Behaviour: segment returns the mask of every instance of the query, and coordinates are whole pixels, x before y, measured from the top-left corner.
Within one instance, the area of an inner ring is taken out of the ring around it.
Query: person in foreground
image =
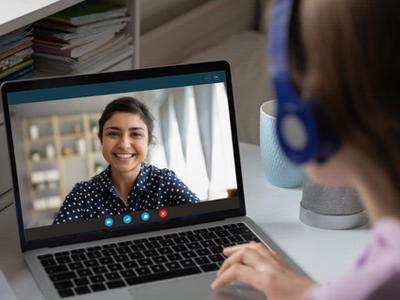
[[[309,300],[330,299],[372,300],[377,299],[400,299],[400,84],[400,40],[398,36],[400,25],[400,0],[377,1],[373,0],[274,0],[269,37],[269,66],[278,100],[278,126],[277,133],[282,149],[293,162],[304,163],[307,174],[321,184],[333,186],[351,186],[357,190],[368,213],[371,228],[370,239],[364,251],[347,274],[321,285],[295,272],[272,251],[257,242],[223,249],[227,258],[219,270],[211,288],[219,288],[236,279],[247,283],[264,292],[268,299],[305,299]],[[308,146],[303,149],[301,139],[291,145],[287,131],[282,130],[285,118],[290,115],[301,119]]]
[[[85,220],[138,211],[153,209],[159,209],[165,206],[172,206],[200,202],[198,198],[171,170],[158,168],[144,163],[153,139],[153,118],[147,107],[137,99],[129,97],[123,97],[110,102],[106,107],[99,120],[99,132],[98,136],[101,142],[103,156],[109,164],[106,170],[86,181],[77,183],[66,198],[53,223],[57,224],[80,220]]]

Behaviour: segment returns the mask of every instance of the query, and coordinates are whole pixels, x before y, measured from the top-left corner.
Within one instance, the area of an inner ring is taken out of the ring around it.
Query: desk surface
[[[306,273],[319,282],[324,282],[344,272],[350,268],[355,259],[361,252],[367,240],[368,230],[364,229],[357,229],[341,231],[316,229],[303,224],[298,219],[301,189],[283,189],[272,186],[263,174],[258,147],[247,144],[240,144],[243,177],[246,201],[247,215],[257,222],[260,226]],[[25,265],[19,249],[18,235],[15,214],[15,207],[13,205],[0,213],[0,269],[3,271],[18,299],[43,299],[39,289],[34,281]]]

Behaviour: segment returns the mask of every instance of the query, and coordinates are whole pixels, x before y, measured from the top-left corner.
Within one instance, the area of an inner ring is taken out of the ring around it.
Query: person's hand
[[[269,299],[286,300],[303,299],[311,288],[317,284],[310,279],[295,272],[273,251],[259,243],[251,242],[252,243],[234,246],[224,249],[224,254],[228,257],[223,264],[217,274],[217,278],[214,281],[211,286],[214,289],[222,287],[231,282],[237,280],[251,285],[257,289],[262,291]]]

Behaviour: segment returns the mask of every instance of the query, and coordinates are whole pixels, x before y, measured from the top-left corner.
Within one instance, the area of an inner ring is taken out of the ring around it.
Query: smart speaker
[[[365,225],[368,221],[367,214],[360,201],[357,193],[354,189],[347,187],[325,187],[311,180],[309,177],[305,176],[303,183],[303,191],[300,210],[300,220],[304,223],[311,226],[324,229],[348,229]]]

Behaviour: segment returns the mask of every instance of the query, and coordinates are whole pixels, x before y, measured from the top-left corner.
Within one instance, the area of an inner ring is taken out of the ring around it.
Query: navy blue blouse
[[[201,200],[176,176],[174,172],[168,169],[160,169],[154,166],[142,163],[139,175],[128,196],[127,206],[119,197],[114,186],[110,178],[111,170],[110,166],[104,171],[87,181],[77,183],[72,190],[67,196],[53,223],[58,224],[80,220],[88,220],[94,218],[98,218],[115,215],[119,215],[129,212],[157,209],[164,207],[193,203],[197,203]]]

